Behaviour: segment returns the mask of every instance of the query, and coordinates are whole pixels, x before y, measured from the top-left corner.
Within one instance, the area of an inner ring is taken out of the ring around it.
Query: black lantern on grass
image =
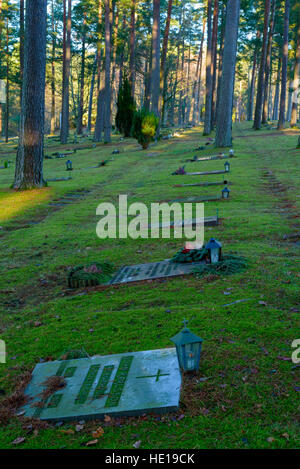
[[[205,248],[208,252],[208,262],[212,264],[218,263],[221,259],[221,254],[222,244],[212,237],[209,242],[205,245]]]
[[[229,172],[230,170],[230,164],[227,160],[224,164],[225,172]]]
[[[170,339],[175,345],[180,368],[184,371],[198,371],[199,367],[202,345],[203,340],[199,337],[190,331],[186,326],[186,320],[184,320],[184,328],[180,332]]]
[[[70,160],[69,159],[66,163],[66,170],[68,171],[73,170],[72,165],[72,161]]]
[[[228,199],[229,197],[230,191],[227,187],[224,187],[223,191],[222,189],[222,198],[224,199]]]

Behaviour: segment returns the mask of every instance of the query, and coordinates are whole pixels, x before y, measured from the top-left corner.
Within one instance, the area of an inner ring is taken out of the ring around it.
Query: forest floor
[[[138,440],[141,448],[161,449],[172,448],[299,448],[299,367],[291,362],[292,340],[299,338],[300,286],[299,262],[300,236],[300,150],[296,150],[299,130],[277,132],[273,129],[254,132],[250,123],[234,124],[234,150],[237,157],[230,160],[231,168],[228,179],[232,182],[230,200],[205,203],[205,216],[215,215],[218,208],[221,221],[218,227],[205,227],[205,239],[214,236],[223,243],[223,251],[245,256],[249,262],[248,270],[229,276],[183,277],[93,291],[68,289],[66,280],[69,267],[88,262],[107,260],[116,266],[157,261],[172,257],[182,246],[182,240],[118,239],[100,240],[96,235],[96,207],[102,201],[118,203],[118,194],[128,194],[128,203],[140,201],[147,203],[190,196],[220,194],[222,186],[173,188],[173,184],[223,180],[222,175],[200,177],[170,175],[189,158],[194,156],[193,149],[207,142],[200,127],[186,130],[182,135],[159,143],[142,152],[132,139],[122,141],[114,135],[112,144],[82,150],[70,155],[74,170],[66,172],[66,159],[45,159],[44,171],[46,179],[73,176],[69,181],[51,182],[42,190],[17,193],[7,187],[13,182],[14,164],[0,171],[0,336],[7,345],[7,364],[0,364],[0,406],[14,391],[20,382],[41,360],[58,359],[67,351],[83,348],[90,354],[108,354],[157,349],[171,346],[170,338],[181,328],[183,317],[189,319],[189,327],[204,340],[198,380],[185,378],[179,412],[163,416],[147,415],[143,417],[90,422],[77,432],[75,423],[47,427],[26,421],[22,417],[14,417],[0,425],[0,448],[45,448],[80,448],[95,438],[92,432],[101,426],[104,431],[91,448],[132,448]],[[186,171],[205,171],[223,169],[224,160],[186,163]],[[0,167],[7,160],[15,161],[16,141],[0,145]],[[45,154],[74,148],[73,144],[62,146],[48,138]],[[210,145],[196,153],[200,156],[219,153]],[[100,161],[114,158],[105,167],[94,168]],[[93,145],[87,140],[76,147]],[[119,155],[111,155],[114,148],[121,150]]]

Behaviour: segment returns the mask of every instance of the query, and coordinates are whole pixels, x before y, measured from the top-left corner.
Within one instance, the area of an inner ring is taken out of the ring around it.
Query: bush
[[[137,139],[144,149],[148,148],[150,142],[154,140],[154,137],[159,123],[159,119],[154,113],[146,111],[147,110],[143,109],[135,112],[133,118],[132,131],[132,136]]]
[[[131,94],[131,90],[129,82],[126,76],[123,81],[122,85],[119,91],[117,103],[117,112],[115,122],[116,126],[120,133],[124,135],[124,137],[129,137],[131,131],[133,120],[133,116],[136,108],[134,100]]]

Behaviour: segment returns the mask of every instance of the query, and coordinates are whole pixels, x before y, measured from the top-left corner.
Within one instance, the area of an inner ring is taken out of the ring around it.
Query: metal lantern
[[[72,161],[70,160],[69,159],[66,163],[66,170],[68,171],[73,170],[72,165]]]
[[[224,164],[225,172],[229,172],[230,170],[230,164],[227,160]]]
[[[198,371],[199,367],[202,345],[203,340],[199,337],[190,331],[186,326],[186,321],[184,321],[184,328],[180,332],[170,339],[175,345],[180,368],[184,371]]]
[[[225,188],[222,190],[222,198],[227,199],[229,198],[230,191],[227,187],[223,187]]]
[[[205,248],[208,252],[208,261],[209,263],[214,264],[220,261],[221,259],[221,254],[222,244],[212,237],[209,242],[205,245]]]

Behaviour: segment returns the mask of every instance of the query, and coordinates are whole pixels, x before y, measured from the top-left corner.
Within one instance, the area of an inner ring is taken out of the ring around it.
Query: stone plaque
[[[167,227],[169,226],[173,228],[176,226],[191,226],[195,227],[197,225],[204,224],[204,226],[217,226],[218,224],[218,216],[216,215],[217,216],[204,217],[204,219],[198,219],[198,222],[195,218],[191,219],[188,219],[180,221],[172,222],[164,222],[157,224],[149,225],[149,229],[154,228],[162,228]]]
[[[179,406],[181,379],[177,356],[175,348],[156,350],[86,358],[49,362],[37,365],[33,372],[32,379],[25,392],[29,402],[24,406],[25,416],[38,418],[51,421],[65,421],[100,418],[107,414],[113,416],[132,416],[150,412],[162,413],[177,410]],[[67,384],[48,398],[42,407],[33,405],[41,400],[39,396],[44,387],[45,380],[54,375],[64,377]]]
[[[190,176],[193,175],[210,175],[219,174],[228,173],[228,171],[222,170],[218,170],[214,171],[198,172],[194,172],[186,173],[184,174]]]
[[[193,196],[184,198],[180,198],[167,201],[172,203],[174,202],[187,203],[189,202],[192,203],[202,202],[215,201],[221,200],[222,198],[221,196],[215,195],[209,196],[211,195],[207,195],[203,196]]]
[[[161,278],[168,277],[172,277],[186,275],[191,274],[198,265],[203,264],[198,262],[192,263],[180,263],[172,262],[169,260],[165,260],[163,261],[151,263],[128,266],[122,267],[108,284],[118,284],[148,280]]]

